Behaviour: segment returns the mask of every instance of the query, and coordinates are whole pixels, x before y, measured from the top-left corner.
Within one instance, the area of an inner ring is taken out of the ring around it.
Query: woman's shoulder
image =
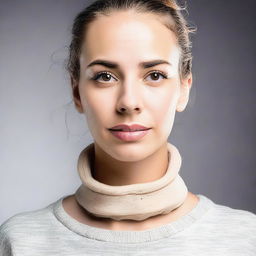
[[[227,205],[215,203],[215,210],[219,217],[226,218],[236,221],[248,221],[251,223],[252,223],[256,224],[256,214],[250,211],[242,209],[232,207]]]
[[[30,234],[39,230],[43,225],[45,229],[46,228],[52,224],[54,223],[54,216],[52,213],[52,208],[56,201],[42,208],[34,210],[21,212],[14,215],[5,220],[0,226],[0,246],[2,241],[2,240],[13,237],[14,236],[26,234]]]
[[[37,254],[37,245],[44,244],[48,244],[52,241],[47,240],[51,233],[52,235],[58,224],[58,222],[55,217],[53,213],[53,209],[54,205],[58,202],[58,200],[42,208],[35,210],[23,212],[18,213],[10,217],[3,222],[0,226],[0,255],[4,255],[9,256],[14,255],[13,252],[15,251],[19,252],[19,255],[27,255],[28,250],[32,255]],[[35,253],[33,254],[33,245],[34,247]]]
[[[256,240],[256,214],[250,211],[242,209],[235,208],[230,206],[215,202],[207,197],[205,196],[207,200],[210,200],[213,206],[210,208],[211,210],[207,216],[207,220],[204,223],[205,226],[211,225],[214,229],[218,229],[229,232],[234,233],[242,233],[251,234]]]

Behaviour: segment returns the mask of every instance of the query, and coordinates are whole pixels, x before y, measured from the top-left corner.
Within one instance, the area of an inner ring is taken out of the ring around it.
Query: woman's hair
[[[196,29],[188,26],[188,24],[181,11],[186,10],[178,5],[175,0],[97,0],[83,10],[75,17],[72,29],[72,39],[69,48],[69,55],[66,67],[70,75],[72,86],[74,81],[78,83],[80,72],[80,68],[79,57],[81,53],[81,48],[84,38],[85,38],[86,28],[98,17],[102,15],[109,16],[112,11],[125,10],[133,9],[139,13],[143,13],[148,12],[159,15],[159,16],[164,18],[163,22],[170,30],[174,32],[177,38],[178,45],[181,51],[179,63],[179,74],[180,78],[185,78],[191,72],[192,66],[192,54],[191,52],[192,44],[190,40],[189,33],[194,33]]]

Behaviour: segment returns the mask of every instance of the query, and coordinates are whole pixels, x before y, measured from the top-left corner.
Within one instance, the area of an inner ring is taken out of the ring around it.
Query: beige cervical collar
[[[78,172],[82,182],[82,184],[76,191],[75,196],[78,203],[88,212],[98,217],[110,218],[116,220],[120,220],[127,219],[140,221],[156,215],[169,213],[183,204],[187,196],[188,190],[183,180],[178,173],[181,165],[181,157],[177,148],[172,144],[168,143],[168,157],[169,161],[167,171],[161,178],[152,182],[134,184],[118,186],[113,186],[102,183],[94,179],[91,174],[91,163],[94,158],[94,142],[85,148],[80,154],[78,161]]]

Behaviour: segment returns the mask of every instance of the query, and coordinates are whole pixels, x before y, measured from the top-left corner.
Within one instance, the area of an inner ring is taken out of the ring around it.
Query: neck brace
[[[102,183],[93,178],[92,173],[94,157],[94,143],[87,146],[80,154],[78,160],[78,171],[82,184],[75,193],[75,197],[77,201],[88,213],[98,217],[109,218],[116,220],[120,220],[127,219],[140,221],[156,215],[169,213],[183,204],[187,196],[188,191],[183,179],[178,175],[181,164],[181,157],[178,150],[174,145],[167,142],[168,156],[168,167],[166,173],[160,179],[150,182],[118,186],[113,186]]]

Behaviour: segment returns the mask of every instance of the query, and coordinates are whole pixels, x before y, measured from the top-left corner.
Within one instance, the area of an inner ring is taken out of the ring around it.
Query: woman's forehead
[[[145,14],[131,13],[127,12],[118,12],[114,13],[109,16],[103,16],[99,17],[89,25],[86,32],[85,39],[82,46],[82,54],[86,59],[91,60],[99,57],[100,56],[107,56],[116,59],[124,58],[127,59],[136,57],[140,60],[146,59],[161,58],[169,59],[170,57],[175,58],[179,52],[179,48],[175,34],[151,14]]]

